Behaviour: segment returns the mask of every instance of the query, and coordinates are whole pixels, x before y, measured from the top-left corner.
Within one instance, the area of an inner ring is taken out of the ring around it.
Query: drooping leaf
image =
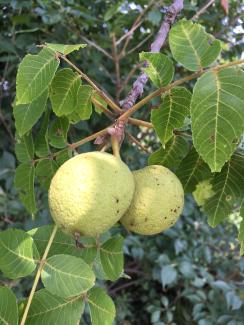
[[[4,273],[6,277],[13,279],[24,277],[30,274],[34,271],[36,267],[36,263],[34,258],[39,258],[38,252],[34,242],[30,235],[25,232],[21,230],[12,228],[7,230],[0,233],[0,270]]]
[[[94,238],[88,237],[81,237],[80,242],[83,247],[78,247],[76,244],[75,239],[71,236],[58,229],[57,231],[51,247],[49,251],[48,256],[49,257],[60,254],[65,254],[80,257],[85,260],[86,264],[91,264],[94,260],[96,258],[97,252],[96,242]],[[28,232],[33,238],[39,252],[40,256],[42,256],[44,252],[50,237],[53,230],[53,225],[46,225],[38,228],[33,229]]]
[[[191,71],[197,71],[203,68],[208,66],[216,60],[221,50],[221,44],[219,40],[217,40],[211,35],[205,32],[204,28],[199,24],[183,19],[182,19],[171,28],[169,35],[169,43],[172,54],[175,60],[182,64],[186,68]]]
[[[46,46],[50,49],[56,52],[58,52],[62,54],[67,55],[73,52],[74,51],[79,50],[81,48],[85,48],[86,46],[86,44],[75,44],[70,45],[60,44],[50,43],[46,43]]]
[[[35,138],[35,154],[39,157],[44,157],[48,156],[49,152],[48,135],[48,128],[49,124],[50,110],[47,110],[43,118],[40,129]]]
[[[66,298],[79,295],[87,291],[94,286],[95,282],[95,276],[90,266],[81,259],[73,256],[62,254],[54,255],[48,258],[43,268],[41,276],[42,281],[46,289],[53,294],[62,297]]]
[[[15,151],[17,158],[20,162],[31,162],[34,156],[34,145],[32,135],[31,133],[30,133],[25,135],[21,138],[17,137],[17,139],[15,147]]]
[[[1,285],[0,290],[0,324],[7,325],[17,325],[18,323],[18,311],[17,307],[16,298],[12,291],[7,287],[2,287]]]
[[[244,130],[244,112],[243,108],[244,102],[244,72],[236,68],[229,68],[218,71],[209,71],[199,78],[194,88],[191,105],[192,127],[194,145],[201,156],[208,164],[213,172],[219,172],[223,166],[230,158],[235,149]]]
[[[151,117],[151,121],[161,142],[164,144],[173,136],[173,131],[175,128],[179,128],[183,126],[185,117],[190,114],[190,108],[191,94],[186,88],[182,87],[177,87],[172,89],[163,96],[162,97],[162,101],[158,109],[152,110]]]
[[[32,128],[38,120],[42,114],[45,109],[48,93],[46,89],[41,95],[31,102],[27,104],[20,104],[15,106],[13,111],[14,115],[16,128],[18,132],[19,135],[22,136]]]
[[[165,148],[162,147],[150,155],[148,162],[149,165],[160,165],[164,166],[168,168],[173,168],[178,167],[178,166],[182,160],[186,155],[188,151],[188,144],[186,140],[184,138],[180,136],[174,135],[172,139],[168,142],[166,144]]]
[[[214,227],[218,224],[231,213],[234,204],[238,199],[244,197],[244,155],[240,153],[235,153],[232,157],[230,161],[227,162],[219,174],[217,172],[211,182],[215,195],[210,198],[203,207],[205,212],[208,216],[208,221],[211,226]]]
[[[58,167],[57,163],[53,160],[51,159],[43,159],[38,162],[36,166],[36,170],[35,172],[38,179],[40,183],[44,188],[48,190],[50,185],[51,180],[58,168]]]
[[[76,109],[78,101],[78,95],[81,83],[80,76],[79,74],[74,72],[70,68],[65,68],[58,71],[52,81],[50,89],[50,98],[52,106],[54,113],[58,116],[68,115],[72,113]]]
[[[141,52],[139,56],[140,57],[140,61],[146,61],[147,65],[144,69],[144,70],[147,74],[155,86],[159,88],[167,85],[172,81],[174,74],[174,69],[173,62],[165,55],[161,53],[143,52]]]
[[[120,277],[123,271],[124,263],[123,246],[123,242],[124,240],[122,236],[114,236],[106,241],[100,248],[100,257],[102,266],[104,271],[106,275],[109,280],[114,281]]]
[[[116,312],[114,304],[112,299],[108,296],[104,290],[98,287],[93,287],[88,293],[87,300],[89,307],[92,324],[93,325],[112,325],[115,317]]]
[[[71,325],[78,324],[84,309],[84,305],[83,298],[79,296],[68,299],[66,299],[52,295],[51,293],[44,289],[37,291],[34,295],[26,321],[25,325],[44,325],[48,324]]]
[[[67,134],[69,127],[69,121],[67,117],[59,117],[61,118],[57,118],[53,121],[52,121],[48,134],[50,145],[56,148],[60,148],[59,149],[63,148],[67,146]]]
[[[20,64],[18,70],[16,84],[16,95],[17,99],[16,104],[27,104],[31,102],[36,98],[40,96],[48,87],[52,80],[54,76],[59,64],[59,60],[55,56],[55,52],[49,49],[44,48],[36,55],[27,54]]]
[[[211,177],[211,173],[209,169],[207,164],[204,162],[196,151],[194,147],[193,146],[191,150],[189,153],[181,162],[176,172],[176,174],[179,178],[183,186],[185,192],[192,192],[196,189],[196,185],[203,180]]]
[[[91,99],[92,97],[93,89],[91,86],[87,85],[84,85],[80,87],[78,95],[78,102],[76,112],[79,116],[81,120],[85,120],[89,119],[92,113],[92,103]]]
[[[107,109],[107,104],[105,100],[96,92],[93,92],[92,97],[92,102],[94,106],[95,110],[98,114],[100,114],[104,111],[99,107],[104,107],[104,109]],[[99,104],[99,106],[95,103],[98,102]]]
[[[14,184],[17,189],[18,189],[21,202],[22,202],[25,207],[29,212],[29,213],[34,214],[36,211],[36,204],[34,190],[34,189],[35,168],[32,163],[22,163],[17,167],[15,175]]]

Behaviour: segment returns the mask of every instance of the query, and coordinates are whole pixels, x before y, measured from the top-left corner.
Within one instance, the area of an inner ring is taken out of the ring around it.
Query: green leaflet
[[[40,183],[44,188],[48,190],[50,185],[51,180],[53,177],[58,168],[57,162],[51,159],[44,159],[42,160],[41,160],[37,163],[35,172],[38,179]]]
[[[215,40],[213,36],[205,32],[204,28],[199,24],[189,21],[182,19],[172,27],[169,33],[169,43],[172,54],[176,61],[180,63],[189,70],[193,71],[197,71],[203,68],[208,66],[215,61],[219,54],[221,50],[221,44],[219,40]]]
[[[79,295],[87,291],[94,286],[95,282],[95,276],[90,266],[84,262],[81,258],[63,254],[55,255],[48,258],[43,268],[41,276],[43,284],[48,291],[55,295],[62,297],[67,298]]]
[[[89,306],[92,323],[92,325],[112,325],[115,317],[116,312],[114,304],[112,299],[108,296],[104,290],[98,287],[93,287],[88,293],[87,301]]]
[[[174,135],[172,139],[168,142],[166,144],[165,148],[162,147],[150,155],[148,162],[149,165],[161,165],[168,168],[173,168],[178,167],[178,166],[182,160],[186,155],[188,151],[188,145],[186,141],[183,137]]]
[[[27,162],[19,165],[16,170],[15,175],[14,184],[17,189],[18,189],[20,198],[21,201],[27,210],[33,215],[36,211],[36,204],[34,190],[34,189],[35,168],[32,163]]]
[[[21,138],[17,137],[15,148],[15,152],[18,160],[21,162],[31,162],[34,157],[34,145],[32,135],[31,133],[28,133]]]
[[[78,104],[76,110],[76,112],[79,116],[81,120],[85,120],[89,119],[92,113],[92,102],[91,100],[93,92],[93,88],[92,87],[88,85],[85,85],[80,87],[78,95]]]
[[[50,110],[46,110],[46,111],[43,117],[40,129],[35,137],[35,154],[39,157],[45,157],[49,155],[48,133],[49,121],[50,114]]]
[[[107,104],[105,100],[96,92],[94,93],[93,91],[92,100],[93,100],[93,99],[97,101],[100,105],[102,107],[104,107],[104,109],[107,109]],[[95,110],[98,114],[100,114],[104,111],[97,105],[95,105],[97,104],[93,101],[93,103]]]
[[[72,236],[65,233],[62,230],[58,229],[49,252],[48,257],[55,255],[62,254],[66,254],[82,258],[87,264],[91,264],[94,260],[97,254],[97,250],[96,243],[95,239],[90,237],[81,237],[80,241],[83,247],[77,247],[75,240]],[[45,225],[31,230],[28,232],[33,238],[38,250],[40,255],[43,255],[53,229],[53,225]]]
[[[209,167],[208,169],[208,165],[204,162],[196,151],[194,147],[192,147],[192,148],[188,154],[181,162],[177,170],[176,169],[176,174],[180,180],[186,193],[189,192],[189,193],[193,192],[196,188],[196,185],[203,180],[207,179],[211,177],[211,173]]]
[[[17,325],[18,323],[18,312],[16,300],[16,297],[8,287],[4,287],[0,286],[0,324],[7,325]]]
[[[63,116],[63,117],[56,118],[56,119],[51,122],[48,132],[49,141],[50,145],[56,148],[61,149],[67,146],[67,135],[69,127],[69,122],[68,118]]]
[[[211,226],[214,227],[218,224],[231,213],[234,203],[240,198],[244,197],[244,158],[243,154],[239,153],[235,153],[231,158],[231,160],[227,162],[219,174],[217,172],[211,182],[215,194],[204,204],[203,208],[208,216],[208,221]]]
[[[34,242],[30,235],[22,230],[16,229],[10,229],[1,232],[0,237],[0,269],[8,278],[15,279],[26,276],[30,274],[34,271],[36,267],[36,263],[34,258],[39,258],[38,252]]]
[[[162,144],[165,144],[173,135],[173,131],[175,128],[179,128],[183,126],[185,117],[190,114],[190,108],[191,94],[186,88],[182,87],[176,87],[167,92],[163,97],[162,95],[162,100],[160,105],[158,109],[153,109],[151,115],[151,121]]]
[[[50,43],[46,43],[46,46],[50,49],[56,52],[56,51],[62,54],[67,55],[73,52],[73,51],[80,50],[78,49],[82,48],[86,47],[86,44],[78,44],[70,45],[60,44]]]
[[[140,57],[140,61],[147,61],[148,66],[144,68],[144,70],[152,81],[155,86],[159,88],[167,85],[172,81],[174,74],[174,69],[173,62],[165,55],[161,53],[141,52],[139,56]]]
[[[194,145],[196,149],[202,157],[204,161],[208,164],[212,172],[219,172],[223,166],[230,158],[238,144],[240,137],[244,130],[244,112],[243,108],[244,102],[244,72],[239,69],[235,68],[228,68],[218,71],[211,71],[206,73],[199,78],[194,88],[191,105],[192,128]]]
[[[31,102],[36,98],[40,96],[48,87],[52,80],[59,65],[59,60],[55,56],[55,52],[49,49],[44,48],[36,55],[32,55],[30,54],[26,55],[20,64],[18,70],[16,84],[16,95],[17,99],[16,104],[27,104]]]
[[[25,325],[43,325],[50,324],[69,325],[73,325],[78,323],[80,319],[84,309],[84,305],[83,298],[79,296],[67,299],[53,295],[45,289],[37,291],[34,295],[26,321]]]
[[[81,83],[80,76],[79,74],[74,72],[68,68],[64,68],[66,69],[59,70],[56,74],[52,81],[50,92],[50,98],[52,106],[54,113],[58,116],[68,115],[75,111],[78,103],[78,95]]]
[[[100,258],[102,266],[103,269],[105,273],[109,280],[114,281],[120,277],[123,271],[124,263],[123,246],[123,242],[124,240],[122,236],[114,236],[105,242],[100,248]]]
[[[48,95],[48,91],[46,89],[41,95],[31,102],[27,104],[22,104],[14,106],[14,110],[13,110],[15,121],[16,128],[18,132],[19,135],[22,136],[27,132],[32,129],[32,128],[41,116],[45,109]]]

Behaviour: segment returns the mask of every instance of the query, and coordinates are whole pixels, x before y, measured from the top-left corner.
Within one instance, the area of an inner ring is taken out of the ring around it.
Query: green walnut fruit
[[[168,169],[162,166],[152,165],[133,172],[135,183],[135,190],[133,199],[129,208],[121,219],[121,223],[125,226],[125,228],[136,233],[146,235],[151,235],[159,233],[174,225],[182,211],[184,203],[184,192],[181,184],[178,178]]]
[[[90,152],[88,153],[80,154],[65,162],[58,170],[52,179],[49,191],[49,204],[51,215],[58,226],[62,228],[65,232],[87,236],[96,236],[104,232],[113,226],[122,216],[128,208],[132,199],[135,185],[133,176],[127,165],[111,154],[99,152]]]

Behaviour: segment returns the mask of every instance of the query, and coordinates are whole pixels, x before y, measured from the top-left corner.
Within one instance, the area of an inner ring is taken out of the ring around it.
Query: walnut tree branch
[[[168,9],[163,22],[156,37],[154,41],[151,45],[151,52],[159,52],[163,45],[168,35],[170,29],[180,11],[183,9],[183,0],[174,0],[172,4]],[[130,109],[134,105],[136,101],[142,94],[144,90],[144,87],[148,80],[148,77],[146,73],[142,72],[134,83],[132,88],[128,95],[124,100],[122,106],[123,109],[126,110]]]

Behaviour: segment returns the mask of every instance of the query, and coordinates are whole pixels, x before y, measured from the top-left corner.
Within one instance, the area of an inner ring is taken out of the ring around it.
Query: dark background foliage
[[[225,224],[212,229],[207,224],[206,217],[196,206],[192,197],[187,197],[183,216],[176,226],[161,235],[150,237],[137,236],[125,233],[126,272],[132,279],[121,279],[115,283],[105,283],[110,294],[114,297],[118,311],[117,324],[192,324],[207,325],[218,324],[239,325],[244,324],[244,281],[244,259],[239,257],[239,248],[236,239],[235,216]],[[12,111],[12,105],[15,95],[15,76],[19,62],[27,52],[37,53],[36,45],[46,42],[61,43],[86,43],[88,39],[112,54],[112,40],[114,36],[118,39],[131,27],[145,1],[113,1],[107,0],[85,1],[69,0],[49,1],[45,0],[27,1],[2,1],[0,3],[0,133],[0,226],[2,230],[12,226],[27,229],[51,222],[47,206],[47,194],[37,187],[37,195],[39,212],[33,221],[20,202],[13,184],[14,170],[17,164],[14,154],[15,139]],[[242,26],[241,15],[241,1],[229,1],[229,13],[227,17],[219,1],[198,19],[209,32],[225,42],[223,53],[224,60],[232,60],[239,57],[241,53]],[[166,8],[170,1],[156,2],[148,12],[140,28],[134,33],[126,52],[120,63],[121,81],[125,81],[131,70],[138,62],[138,52],[148,49],[158,29]],[[88,44],[87,48],[71,55],[73,61],[104,89],[116,97],[116,74],[114,62],[93,45]],[[90,122],[83,121],[73,126],[69,135],[69,141],[73,142],[108,125],[109,121],[104,117],[94,113]],[[126,140],[123,145],[122,156],[132,169],[144,166],[147,161],[147,154]],[[27,296],[30,288],[30,280],[11,282],[3,278],[0,273],[0,282],[11,286],[19,298]],[[149,149],[158,147],[154,133],[129,127],[131,132],[140,138]],[[206,1],[186,1],[182,16],[189,18],[193,16]],[[120,94],[120,100],[126,95],[140,70],[135,68],[135,72]],[[81,147],[81,151],[95,150],[94,144],[90,143]],[[146,120],[149,114],[144,109],[137,115]],[[184,75],[184,69],[176,66],[176,75]],[[167,44],[162,51],[169,54]],[[133,50],[140,42],[144,42],[138,49]],[[148,85],[146,92],[151,91]]]

